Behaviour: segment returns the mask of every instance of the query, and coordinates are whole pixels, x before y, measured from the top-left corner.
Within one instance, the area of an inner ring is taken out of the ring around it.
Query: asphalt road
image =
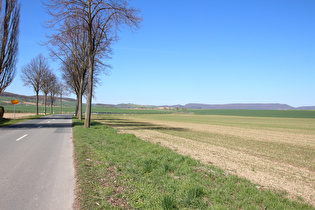
[[[0,210],[31,209],[59,209],[72,209],[74,198],[75,180],[73,158],[73,147],[72,140],[71,115],[53,115],[28,121],[7,127],[0,128]]]

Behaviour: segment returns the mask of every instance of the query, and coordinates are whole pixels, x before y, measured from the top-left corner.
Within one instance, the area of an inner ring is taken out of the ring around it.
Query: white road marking
[[[42,125],[37,128],[40,128],[44,125]]]
[[[21,137],[15,140],[18,141],[19,141],[25,137],[29,135],[27,134],[26,134]]]
[[[50,121],[46,122],[49,123],[50,123]]]

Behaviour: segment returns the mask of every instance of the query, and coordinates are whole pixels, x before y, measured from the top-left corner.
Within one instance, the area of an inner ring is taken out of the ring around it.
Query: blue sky
[[[126,103],[132,103],[150,105],[168,105],[192,103],[222,104],[229,103],[284,103],[294,106],[306,106],[315,105],[315,0],[237,0],[132,0],[131,5],[142,10],[143,21],[140,30],[133,32],[126,29],[120,32],[120,41],[114,44],[112,59],[105,61],[113,66],[108,75],[101,75],[102,84],[96,89],[94,103],[107,103],[111,104]],[[50,19],[43,10],[40,0],[30,0],[21,2],[20,44],[18,70],[16,77],[6,91],[20,94],[35,95],[31,88],[24,87],[20,79],[21,66],[25,65],[34,57],[41,53],[48,57],[47,47],[37,44],[46,40],[45,31],[41,24],[45,20]],[[50,61],[52,68],[58,73],[59,63]]]

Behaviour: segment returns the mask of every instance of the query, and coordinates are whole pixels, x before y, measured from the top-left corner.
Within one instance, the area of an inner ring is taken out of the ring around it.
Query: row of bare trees
[[[62,66],[60,67],[64,81],[77,96],[77,115],[80,120],[82,119],[82,96],[86,92],[87,101],[86,106],[84,127],[90,127],[91,108],[93,92],[93,89],[98,82],[98,74],[111,67],[103,61],[109,58],[112,43],[118,40],[118,32],[124,25],[132,30],[138,28],[142,19],[139,15],[140,11],[130,6],[128,0],[46,0],[44,3],[47,9],[47,13],[51,15],[51,20],[46,23],[47,27],[54,30],[54,33],[48,36],[49,40],[46,44],[48,45],[53,58],[61,60]],[[1,43],[0,62],[0,93],[12,82],[15,71],[15,65],[17,60],[20,6],[17,2],[19,0],[4,0],[5,4],[0,0],[0,14],[4,14],[0,19],[0,39]],[[40,90],[44,92],[45,98],[45,113],[46,111],[46,97],[50,93],[51,100],[51,108],[58,88],[53,85],[57,84],[56,77],[49,68],[47,59],[40,55],[22,68],[22,75],[21,77],[25,84],[32,87],[36,93],[36,114],[38,114],[38,95]]]
[[[103,61],[108,58],[111,51],[111,46],[113,42],[118,40],[117,32],[124,26],[133,29],[138,28],[142,19],[139,15],[139,11],[130,6],[128,0],[49,0],[45,3],[48,13],[52,16],[51,20],[46,23],[46,26],[55,31],[49,38],[48,44],[53,57],[60,59],[62,66],[61,68],[63,76],[66,82],[77,96],[78,105],[77,114],[79,119],[82,119],[82,95],[87,90],[87,101],[86,106],[84,127],[90,127],[91,107],[92,102],[93,90],[97,81],[97,75],[105,70],[110,66]]]
[[[66,83],[71,92],[75,93],[77,98],[76,110],[76,114],[79,120],[82,120],[82,99],[83,95],[87,93],[88,77],[88,72],[87,39],[87,34],[83,31],[78,28],[71,30],[71,25],[77,25],[79,24],[78,20],[73,20],[73,22],[69,21],[65,23],[66,31],[65,33],[61,33],[51,36],[51,40],[48,45],[50,52],[52,58],[57,59],[61,61],[61,71],[63,79]],[[96,66],[95,75],[100,71],[98,67],[106,65],[97,61]],[[94,87],[98,82],[97,77],[94,77]]]
[[[61,94],[62,89],[61,84],[58,80],[56,76],[52,71],[49,66],[48,61],[41,53],[38,56],[32,59],[30,63],[22,67],[21,74],[21,78],[25,86],[29,86],[33,88],[36,93],[36,115],[38,115],[38,98],[40,90],[44,93],[44,113],[46,114],[47,97],[49,94],[50,100],[50,108],[51,106],[50,113],[54,112],[53,111],[53,105],[55,101],[57,94]]]

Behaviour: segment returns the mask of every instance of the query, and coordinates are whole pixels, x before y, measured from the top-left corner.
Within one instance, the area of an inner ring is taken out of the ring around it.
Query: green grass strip
[[[91,129],[83,129],[83,122],[73,119],[73,129],[75,153],[75,158],[79,188],[79,199],[81,209],[197,209],[315,209],[309,205],[290,200],[285,197],[285,193],[277,193],[262,189],[246,180],[227,173],[220,169],[208,165],[202,164],[198,161],[186,156],[182,156],[171,150],[158,145],[146,142],[130,134],[120,134],[116,129],[92,121]]]

